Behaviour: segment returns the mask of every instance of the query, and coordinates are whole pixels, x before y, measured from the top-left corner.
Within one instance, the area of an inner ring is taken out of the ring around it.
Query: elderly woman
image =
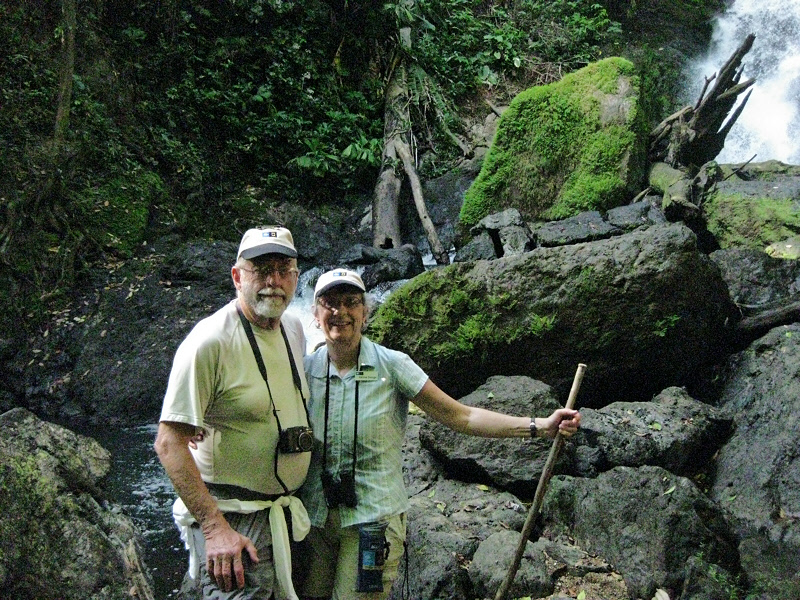
[[[313,526],[309,535],[309,570],[299,590],[303,598],[331,598],[341,600],[357,598],[379,599],[388,598],[404,548],[408,499],[403,481],[401,452],[410,400],[434,419],[456,431],[483,437],[518,437],[572,435],[579,427],[580,415],[576,410],[558,409],[547,417],[516,417],[461,404],[441,390],[406,354],[375,344],[361,334],[368,317],[364,283],[357,273],[342,268],[324,273],[315,286],[313,314],[326,342],[304,360],[310,389],[309,411],[315,439],[311,468],[300,492]]]

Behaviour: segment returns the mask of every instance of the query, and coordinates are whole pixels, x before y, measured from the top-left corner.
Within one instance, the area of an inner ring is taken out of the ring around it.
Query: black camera
[[[311,428],[304,426],[297,426],[281,430],[279,436],[278,448],[283,453],[294,453],[309,452],[313,449],[314,439],[313,432]]]
[[[321,475],[323,490],[328,508],[335,508],[341,505],[351,508],[357,507],[357,500],[354,477],[351,473],[345,473],[338,477],[335,477],[325,470]]]

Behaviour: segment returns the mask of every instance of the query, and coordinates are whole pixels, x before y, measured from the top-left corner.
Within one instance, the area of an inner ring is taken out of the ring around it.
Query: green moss
[[[663,195],[675,184],[688,176],[685,173],[664,163],[657,163],[652,166],[649,175],[649,184],[655,191]]]
[[[789,199],[755,198],[734,194],[724,194],[716,191],[702,206],[708,222],[708,229],[715,237],[722,248],[738,247],[762,250],[769,245],[789,238],[800,232],[800,210],[796,201]]]
[[[113,250],[126,257],[131,255],[136,247],[142,243],[152,206],[163,202],[165,194],[163,182],[157,174],[142,170],[136,170],[131,172],[125,172],[101,184],[82,190],[75,199],[82,212],[87,231],[101,247]]]
[[[403,349],[413,355],[418,353],[430,356],[435,363],[483,353],[486,348],[501,343],[512,344],[520,338],[543,335],[554,327],[556,320],[555,315],[539,315],[531,312],[522,320],[513,316],[515,306],[507,293],[489,293],[484,286],[469,279],[466,270],[459,265],[424,273],[393,293],[380,308],[368,331],[370,339],[396,347],[397,332],[411,330],[418,332],[414,339],[414,347]]]
[[[639,86],[631,63],[621,58],[611,58],[595,63],[552,84],[528,89],[517,96],[502,117],[491,149],[477,178],[466,194],[460,216],[461,225],[471,226],[487,215],[513,206],[529,218],[563,218],[585,210],[610,208],[624,202],[631,177],[638,181],[644,177],[644,128],[632,95],[617,97],[621,85]],[[625,114],[625,123],[617,123],[620,114]],[[622,85],[623,78],[630,83]]]
[[[0,509],[5,517],[0,523],[0,565],[12,566],[13,572],[11,579],[4,582],[4,597],[33,597],[49,600],[59,591],[52,591],[52,582],[59,572],[58,551],[52,545],[52,541],[60,539],[52,529],[51,515],[60,514],[53,506],[60,492],[43,477],[34,457],[1,455],[0,478]]]

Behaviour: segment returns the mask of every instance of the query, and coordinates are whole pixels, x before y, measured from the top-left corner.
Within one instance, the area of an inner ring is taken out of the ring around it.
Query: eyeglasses
[[[364,304],[364,299],[359,296],[341,296],[339,297],[320,297],[317,299],[317,303],[324,308],[328,310],[341,310],[342,308],[353,309],[360,307]]]
[[[286,265],[282,265],[269,264],[265,265],[261,265],[253,269],[251,269],[244,267],[239,267],[240,270],[255,274],[259,279],[266,279],[270,277],[270,275],[274,274],[281,279],[288,277],[290,273],[299,273],[299,269]]]

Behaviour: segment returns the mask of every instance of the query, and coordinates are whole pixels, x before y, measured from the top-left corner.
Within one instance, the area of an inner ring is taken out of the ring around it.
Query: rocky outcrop
[[[502,489],[509,490],[524,497],[532,497],[546,460],[549,443],[544,439],[527,440],[523,443],[518,439],[496,439],[466,436],[456,432],[435,421],[427,420],[420,427],[419,436],[420,444],[442,462],[448,475],[462,481],[486,483]],[[490,377],[487,382],[459,400],[464,404],[511,414],[548,415],[560,405],[551,387],[525,376],[505,377]],[[562,468],[569,462],[565,458],[558,466]]]
[[[131,520],[113,507],[102,496],[102,479],[110,468],[109,453],[95,441],[39,419],[30,412],[17,408],[0,415],[0,568],[0,584],[5,598],[35,598],[39,600],[108,600],[126,598],[153,599],[152,584],[149,572],[143,563],[140,536]]]
[[[735,428],[730,440],[722,447],[715,461],[715,477],[709,496],[730,513],[741,543],[742,559],[759,585],[772,585],[773,597],[792,598],[800,597],[800,581],[797,577],[800,561],[800,415],[800,323],[775,328],[744,351],[732,356],[726,365],[719,403],[720,409],[733,420]]]
[[[726,504],[709,499],[705,492],[713,477],[714,457],[727,442],[733,419],[722,410],[694,400],[682,388],[667,388],[650,403],[621,402],[596,410],[582,408],[584,420],[581,430],[564,446],[555,471],[562,473],[551,482],[539,522],[527,547],[509,596],[561,598],[557,590],[584,589],[604,599],[638,598],[650,600],[657,589],[667,590],[671,599],[710,598],[727,599],[742,578],[736,530],[727,519]],[[549,445],[529,441],[471,438],[455,434],[438,424],[413,414],[404,448],[406,480],[412,496],[409,520],[407,574],[412,597],[468,599],[493,596],[507,571],[528,509],[517,498],[531,498]],[[513,414],[543,414],[549,411],[553,390],[540,382],[523,377],[493,377],[463,402]],[[767,441],[763,436],[749,440],[755,446]],[[772,564],[753,567],[754,576]],[[513,485],[518,495],[508,494],[506,485]],[[518,482],[532,476],[526,488]]]
[[[652,465],[637,468],[617,467],[594,478],[575,479],[563,476],[554,478],[542,512],[553,522],[569,524],[569,532],[586,551],[597,551],[623,575],[632,598],[652,598],[658,588],[682,590],[686,582],[687,563],[691,558],[702,557],[707,563],[716,565],[730,576],[739,573],[739,560],[736,541],[728,526],[723,509],[706,497],[694,482]]]
[[[732,429],[732,418],[721,411],[692,398],[684,388],[673,387],[664,390],[649,402],[616,402],[598,410],[588,408],[582,409],[583,421],[574,441],[576,452],[574,472],[582,476],[591,477],[618,466],[659,466],[677,475],[691,477],[703,471],[712,457],[728,438]]]

